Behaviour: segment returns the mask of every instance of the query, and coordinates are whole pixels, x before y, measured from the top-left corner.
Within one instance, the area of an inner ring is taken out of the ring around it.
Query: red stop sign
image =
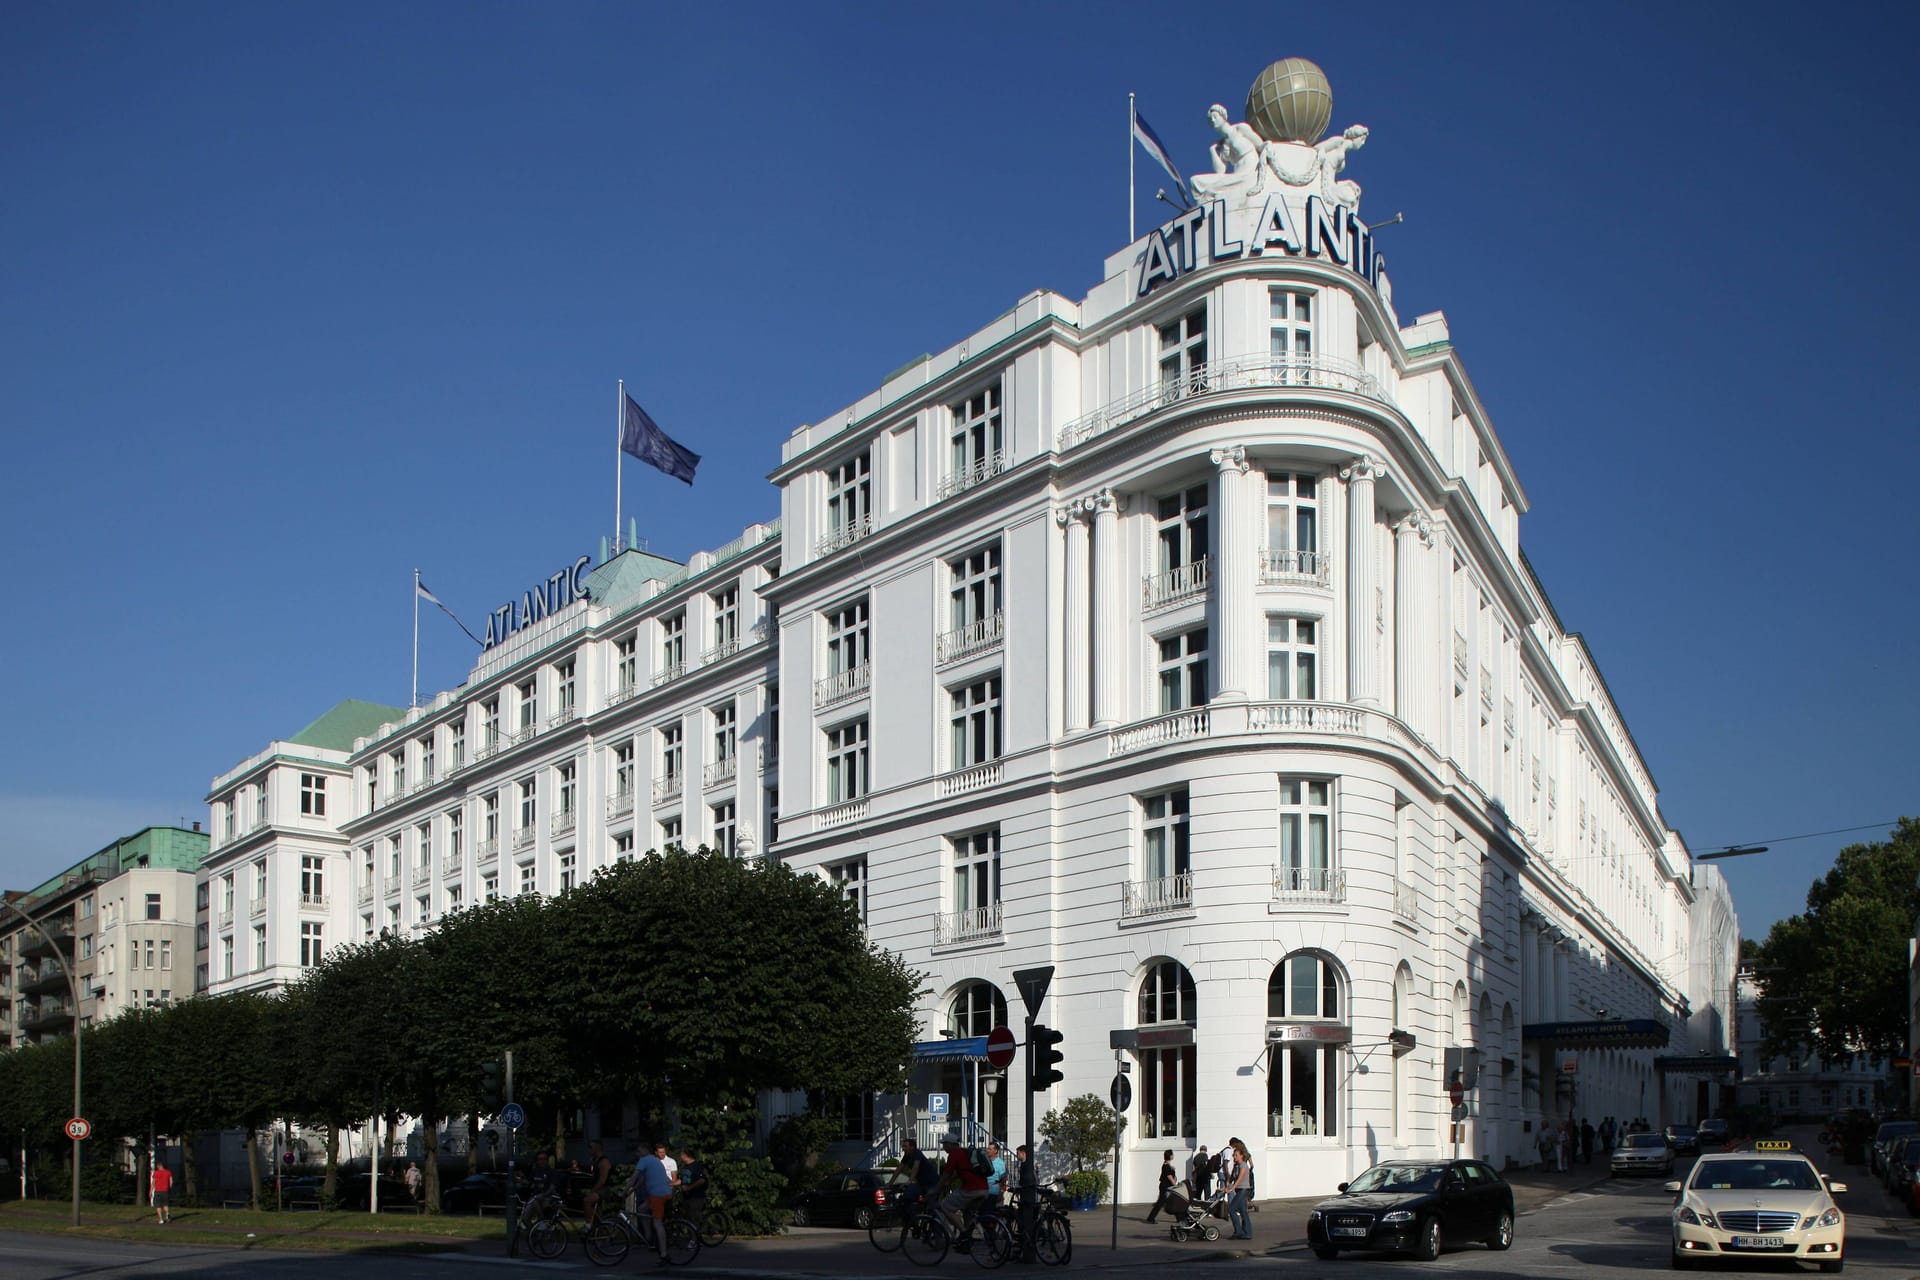
[[[1016,1051],[1016,1039],[1011,1029],[1003,1025],[993,1028],[988,1035],[986,1055],[990,1064],[996,1068],[1004,1068],[1012,1064]]]

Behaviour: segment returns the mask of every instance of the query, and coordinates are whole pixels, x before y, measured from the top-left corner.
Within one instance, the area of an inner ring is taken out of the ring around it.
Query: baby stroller
[[[1205,1201],[1195,1200],[1190,1193],[1191,1189],[1188,1183],[1182,1182],[1169,1191],[1165,1208],[1173,1217],[1170,1233],[1172,1240],[1184,1242],[1194,1235],[1209,1242],[1219,1240],[1219,1229],[1208,1219],[1227,1217],[1224,1194],[1217,1194]]]

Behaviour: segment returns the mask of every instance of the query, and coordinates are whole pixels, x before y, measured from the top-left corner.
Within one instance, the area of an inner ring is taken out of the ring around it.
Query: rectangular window
[[[1203,484],[1158,498],[1156,502],[1156,539],[1158,571],[1164,574],[1200,563],[1209,557],[1209,488]]]
[[[406,791],[408,774],[405,748],[390,752],[389,759],[389,797],[395,797],[402,795]]]
[[[161,895],[157,893],[150,893],[145,895],[145,919],[150,920],[161,920]],[[262,868],[261,876],[257,883],[257,888],[260,896],[264,896],[264,873]]]
[[[499,832],[499,814],[500,798],[498,792],[492,792],[482,798],[482,847],[481,851],[483,855],[496,849]]]
[[[387,921],[385,928],[388,933],[398,934],[402,928],[401,915],[401,905],[397,902],[392,902],[387,905],[386,913]]]
[[[556,804],[556,820],[564,823],[572,820],[575,811],[577,765],[575,761],[568,761],[559,765],[556,772],[557,781]]]
[[[162,940],[159,945],[159,951],[160,967],[162,971],[170,971],[172,959],[171,940]]]
[[[682,723],[677,722],[664,726],[660,729],[661,753],[661,778],[671,786],[681,778],[683,767],[683,745],[684,731]]]
[[[766,821],[765,828],[767,845],[770,847],[779,840],[779,792],[777,787],[769,787],[765,789],[766,805]]]
[[[828,473],[827,534],[823,549],[829,550],[846,545],[866,535],[871,529],[872,495],[869,453],[862,452],[830,469]]]
[[[1205,307],[1201,307],[1158,328],[1160,381],[1162,397],[1170,400],[1207,390],[1207,319]]]
[[[660,825],[661,840],[660,847],[664,849],[670,846],[678,846],[682,844],[683,834],[682,820],[678,817],[669,817],[661,820]]]
[[[953,838],[952,903],[957,912],[981,912],[997,907],[1000,901],[1000,846],[999,831],[997,827]]]
[[[1164,714],[1206,705],[1209,695],[1208,650],[1209,636],[1207,629],[1201,628],[1160,641],[1158,647],[1159,711]]]
[[[500,698],[496,696],[489,699],[482,704],[482,718],[480,738],[480,749],[483,754],[489,754],[498,749],[500,745],[502,726]]]
[[[466,732],[464,723],[456,722],[449,726],[450,748],[450,769],[457,772],[466,765]]]
[[[421,782],[432,783],[437,776],[436,741],[436,734],[431,732],[417,739],[421,764]]]
[[[1267,479],[1266,569],[1271,573],[1318,575],[1321,568],[1318,543],[1317,481],[1315,477],[1293,473],[1269,472]]]
[[[516,695],[517,717],[516,728],[518,736],[524,736],[536,730],[538,726],[538,705],[537,682],[535,678],[529,678],[516,686]]]
[[[1142,802],[1143,826],[1143,878],[1149,882],[1170,879],[1184,879],[1190,876],[1190,802],[1188,789],[1184,787],[1145,797]]]
[[[254,972],[265,971],[268,964],[267,939],[267,930],[265,924],[260,924],[253,927],[254,958]]]
[[[485,903],[492,903],[497,901],[499,897],[498,888],[498,874],[488,874],[482,878],[481,895]]]
[[[232,936],[222,936],[220,950],[220,972],[223,979],[229,979],[235,976],[235,944]]]
[[[1325,780],[1281,779],[1279,784],[1280,888],[1325,894],[1332,890],[1331,845],[1331,783]]]
[[[828,671],[835,676],[865,667],[870,659],[869,606],[865,598],[851,603],[828,615]]]
[[[415,829],[416,866],[423,873],[430,868],[432,856],[431,837],[431,823],[419,823]]]
[[[735,705],[731,700],[710,708],[713,724],[712,750],[714,763],[733,762],[737,753],[737,714]]]
[[[518,783],[518,825],[516,831],[516,840],[522,839],[533,830],[536,815],[537,801],[537,778],[529,777]]]
[[[1270,355],[1274,365],[1283,366],[1308,363],[1313,356],[1313,294],[1279,287],[1269,287],[1270,318]]]
[[[326,813],[326,776],[303,773],[300,777],[300,811],[303,817],[324,817]]]
[[[868,721],[861,719],[827,731],[829,803],[841,803],[865,796],[870,788],[868,766]]]
[[[463,898],[462,888],[458,883],[447,886],[446,891],[446,910],[448,914],[454,914],[461,910]]]
[[[661,619],[661,661],[658,680],[671,679],[684,672],[686,657],[686,617],[683,611]]]
[[[536,892],[537,882],[537,873],[535,865],[530,862],[519,866],[519,893],[523,895]]]
[[[950,692],[950,759],[953,770],[964,769],[999,758],[1002,752],[1000,709],[1001,695],[1001,677],[994,675]]]
[[[202,880],[196,886],[196,908],[198,913],[204,913],[209,909],[210,901],[210,884]],[[85,914],[90,914],[90,910]]]
[[[210,929],[207,924],[202,923],[197,926],[196,937],[196,950],[206,950],[210,944]]]
[[[257,903],[266,901],[268,884],[267,873],[267,862],[263,859],[253,864],[253,901]]]
[[[956,660],[997,647],[1002,637],[1001,549],[997,544],[979,549],[949,563],[949,593],[947,630],[936,639],[936,660],[943,662]]]
[[[80,901],[79,914],[82,919],[90,918],[94,915],[95,903],[92,895],[86,895]]]
[[[156,966],[156,944],[154,940],[150,939],[144,941],[145,968],[152,971]]]
[[[634,746],[630,741],[617,744],[613,750],[613,798],[617,801],[624,799],[630,803],[635,780],[634,767]]]
[[[615,836],[613,842],[613,851],[615,860],[626,860],[632,857],[634,849],[634,835],[630,832],[624,832]]]
[[[713,643],[708,660],[719,660],[737,651],[739,644],[739,591],[736,584],[711,595],[713,615]]]
[[[862,857],[829,866],[828,871],[832,881],[845,899],[854,904],[860,921],[863,926],[867,923],[867,865],[866,858]]]
[[[1312,700],[1317,698],[1317,623],[1311,620],[1276,616],[1268,616],[1268,698],[1272,700]]]
[[[430,893],[423,893],[416,897],[416,911],[415,920],[416,924],[423,925],[429,923],[432,917]]]
[[[554,665],[555,720],[564,722],[573,718],[576,705],[576,664],[574,659],[569,658]]]
[[[303,905],[315,906],[325,904],[324,873],[324,861],[322,857],[304,854],[301,858],[300,885],[301,901]]]
[[[268,787],[264,779],[261,784],[255,788],[255,826],[265,825],[268,820]]]
[[[996,381],[951,407],[950,471],[942,487],[942,497],[963,491],[1005,471],[1007,464],[1003,435],[1000,382]]]
[[[636,633],[630,633],[617,639],[615,643],[614,676],[614,688],[617,695],[630,695],[635,688],[637,681],[637,658],[638,638]]]
[[[323,923],[314,921],[302,921],[300,932],[300,968],[310,969],[319,965],[323,951]]]
[[[728,801],[711,807],[714,838],[713,847],[718,852],[731,856],[737,852],[736,832],[737,820],[736,801]]]
[[[459,810],[452,810],[447,813],[445,818],[448,841],[447,853],[450,865],[458,867],[463,851],[463,813]]]

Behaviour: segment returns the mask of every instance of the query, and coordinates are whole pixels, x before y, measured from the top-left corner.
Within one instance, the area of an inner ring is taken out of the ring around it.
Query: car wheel
[[[1695,1259],[1679,1251],[1675,1251],[1671,1255],[1670,1261],[1672,1270],[1693,1270]]]
[[[1443,1241],[1441,1224],[1438,1217],[1428,1217],[1419,1227],[1419,1238],[1414,1250],[1415,1256],[1424,1261],[1435,1261],[1441,1254]]]
[[[1511,1213],[1503,1210],[1500,1214],[1493,1233],[1485,1240],[1488,1248],[1495,1251],[1503,1251],[1509,1249],[1513,1241],[1514,1231],[1514,1221]]]
[[[853,1216],[853,1224],[855,1228],[862,1230],[869,1229],[873,1221],[873,1210],[866,1205],[856,1210]]]
[[[789,1219],[790,1225],[798,1227],[810,1226],[811,1220],[808,1208],[804,1205],[796,1205],[791,1209]]]
[[[1339,1248],[1329,1245],[1312,1245],[1312,1251],[1320,1260],[1334,1260],[1339,1255]]]

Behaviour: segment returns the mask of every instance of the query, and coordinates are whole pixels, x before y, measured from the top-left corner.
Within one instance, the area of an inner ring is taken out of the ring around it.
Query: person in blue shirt
[[[629,1185],[636,1195],[643,1198],[645,1211],[641,1220],[651,1219],[654,1241],[661,1263],[666,1262],[666,1239],[664,1225],[667,1204],[673,1192],[671,1177],[661,1159],[648,1146],[637,1161]]]
[[[1002,1149],[996,1141],[989,1141],[987,1148],[993,1170],[988,1178],[988,1204],[998,1205],[1002,1203],[1008,1168]]]

